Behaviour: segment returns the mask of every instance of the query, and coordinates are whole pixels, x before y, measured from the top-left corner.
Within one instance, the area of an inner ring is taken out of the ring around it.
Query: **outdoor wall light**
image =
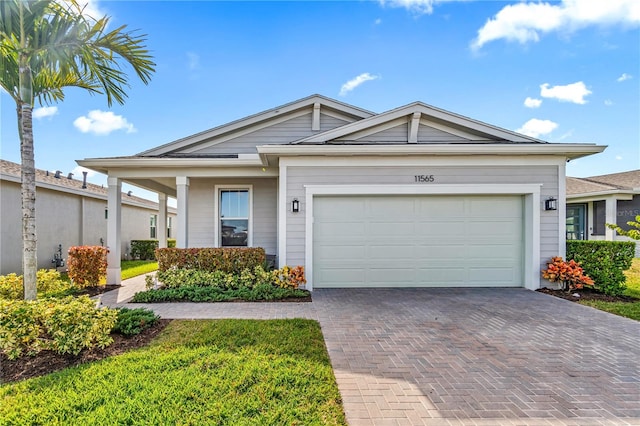
[[[546,201],[545,199],[545,209],[546,211],[557,210],[557,199],[553,197],[549,197]]]
[[[300,204],[298,199],[294,199],[292,202],[292,212],[297,213],[300,211]]]

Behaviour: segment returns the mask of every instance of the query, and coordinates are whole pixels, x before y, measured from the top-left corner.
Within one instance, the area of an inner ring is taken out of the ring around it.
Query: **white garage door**
[[[430,195],[386,196],[314,196],[313,264],[314,288],[336,287],[518,287],[523,285],[523,196],[434,196]]]

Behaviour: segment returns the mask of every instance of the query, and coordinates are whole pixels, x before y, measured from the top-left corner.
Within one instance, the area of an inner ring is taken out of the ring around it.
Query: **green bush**
[[[572,259],[581,264],[585,274],[593,279],[597,290],[609,295],[618,295],[623,293],[626,288],[625,282],[626,278],[623,272],[630,268],[634,256],[635,246],[634,242],[612,241],[596,241],[592,240],[586,241],[574,240],[576,241],[567,241],[567,260]]]
[[[158,249],[159,240],[131,240],[130,247],[130,251],[131,259],[138,260],[155,260],[155,250]]]
[[[224,289],[229,289],[252,288],[257,285],[274,283],[275,278],[275,274],[264,270],[262,266],[258,265],[252,269],[247,268],[243,269],[239,274],[232,273],[228,273],[218,270],[214,272],[191,269],[171,269],[157,273],[157,279],[164,287],[171,288],[177,288],[183,286],[205,286],[218,287]]]
[[[127,308],[117,308],[118,313],[117,320],[113,329],[114,332],[127,336],[131,336],[139,334],[144,330],[156,324],[159,318],[154,312],[148,309],[142,308],[131,309]]]
[[[237,300],[251,301],[268,300],[277,300],[289,298],[298,298],[307,296],[308,292],[304,290],[298,290],[276,287],[271,284],[265,284],[263,283],[252,288],[224,289],[219,287],[203,286],[183,286],[175,288],[165,288],[140,292],[135,294],[132,301],[137,303],[180,302],[219,302]]]
[[[176,246],[176,239],[167,239],[167,247],[170,248],[175,248]]]
[[[42,269],[37,271],[37,291],[39,297],[45,297],[63,294],[73,288],[73,285],[69,282],[62,280],[59,272],[53,269],[48,270]],[[23,276],[12,273],[4,276],[0,276],[0,299],[15,300],[19,300],[23,298]]]
[[[266,260],[266,255],[263,248],[255,247],[257,248],[190,248],[186,249],[172,248],[164,248],[156,250],[156,255],[159,265],[159,271],[165,271],[171,269],[192,269],[210,272],[220,270],[229,273],[235,273],[239,274],[245,268],[251,269],[263,264]]]
[[[87,296],[82,296],[77,298],[71,297],[56,299],[42,299],[34,301],[11,300],[0,300],[0,350],[7,355],[10,360],[20,357],[23,353],[33,355],[43,350],[52,350],[61,354],[72,354],[77,355],[81,350],[96,346],[103,348],[109,345],[113,341],[109,334],[117,321],[117,311],[109,308],[96,308],[96,303]]]

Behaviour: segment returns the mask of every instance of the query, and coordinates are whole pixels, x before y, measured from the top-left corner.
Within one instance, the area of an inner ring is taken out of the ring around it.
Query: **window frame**
[[[150,233],[150,239],[157,239],[158,233],[158,215],[156,214],[151,214],[150,217],[150,229],[149,227]]]
[[[247,247],[253,247],[253,185],[249,184],[233,184],[229,185],[214,185],[214,239],[215,237],[214,247],[245,247],[245,246],[222,246],[221,223],[221,219],[220,215],[221,211],[220,205],[221,195],[222,191],[247,191],[248,195],[248,221],[247,230],[248,234],[247,239]]]
[[[571,203],[566,206],[565,224],[566,240],[588,240],[588,205],[585,203]],[[578,219],[578,223],[574,225],[580,228],[576,231],[572,232],[569,231],[570,224],[567,223],[569,218],[568,213],[575,208],[578,213],[578,216],[572,216],[573,219]],[[582,238],[569,238],[570,234]]]

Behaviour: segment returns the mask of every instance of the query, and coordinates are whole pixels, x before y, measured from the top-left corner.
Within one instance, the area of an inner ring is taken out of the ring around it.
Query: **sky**
[[[147,44],[157,65],[150,85],[144,85],[132,74],[126,104],[108,107],[105,97],[68,88],[64,102],[36,107],[34,111],[35,167],[82,176],[75,159],[131,155],[316,93],[378,113],[417,101],[550,142],[608,145],[604,153],[572,161],[567,166],[568,176],[584,177],[640,169],[640,0],[566,0],[550,2],[423,0],[364,1],[233,2],[211,1],[90,1],[85,11],[94,16],[110,15],[112,29],[122,25],[147,35]],[[0,95],[0,158],[20,163],[15,103],[4,91]],[[106,176],[90,172],[89,181],[106,185]],[[155,195],[126,185],[123,189],[156,200]]]

